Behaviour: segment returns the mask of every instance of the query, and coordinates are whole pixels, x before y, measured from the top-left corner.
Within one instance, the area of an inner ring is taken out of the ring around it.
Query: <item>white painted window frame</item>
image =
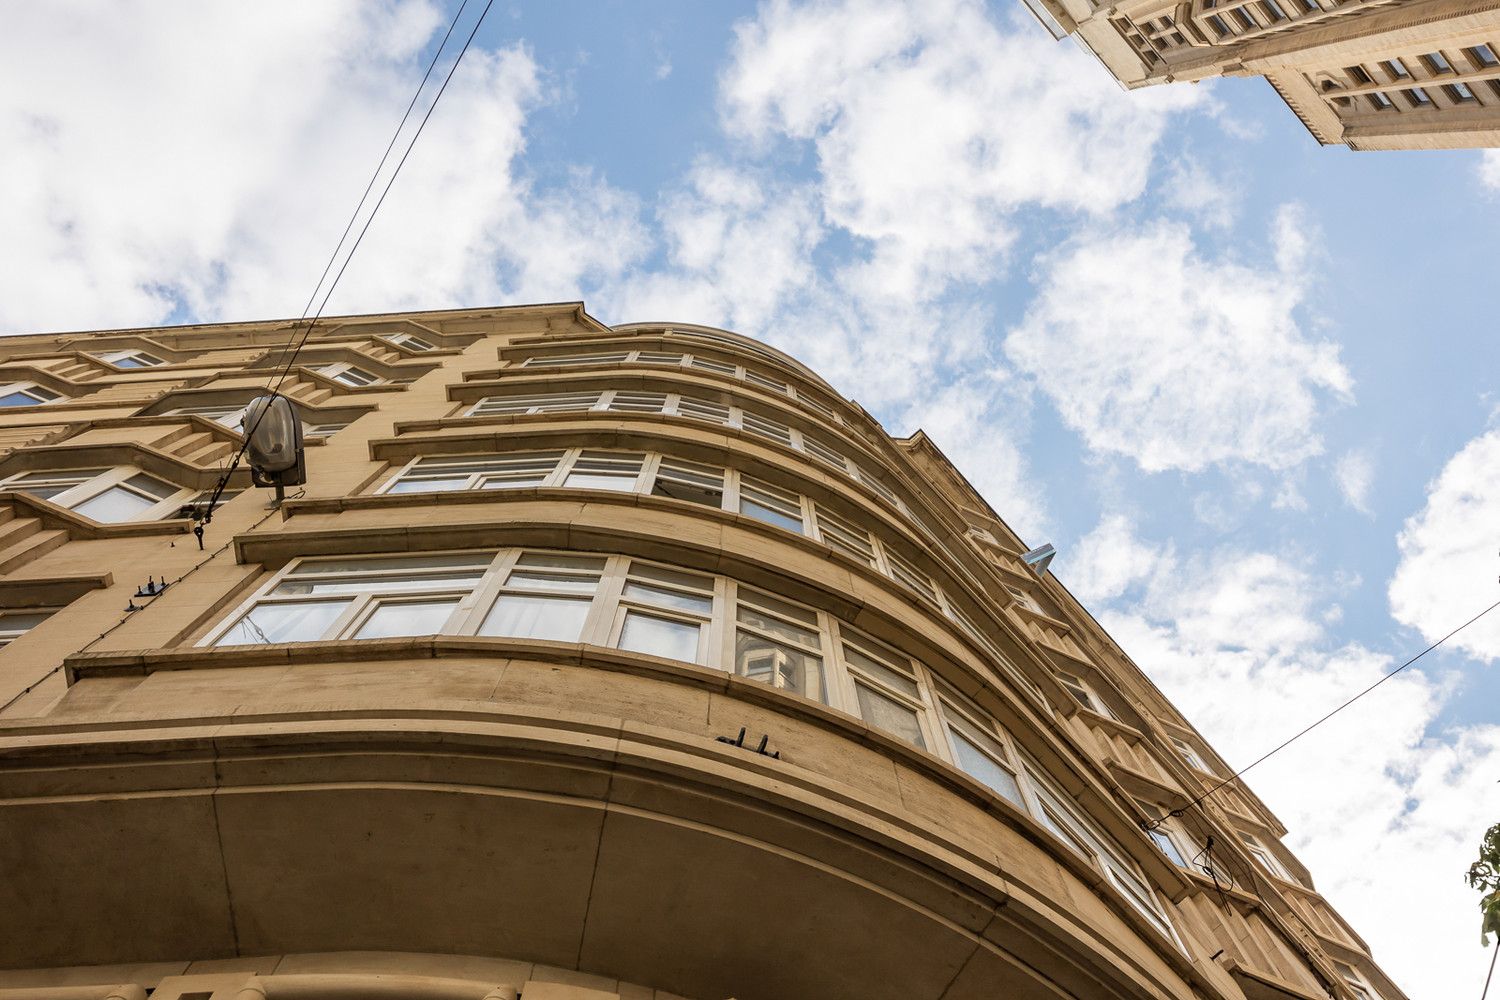
[[[46,499],[54,504],[71,510],[117,486],[143,496],[144,492],[125,484],[127,480],[136,475],[144,475],[169,485],[178,485],[132,465],[112,467]],[[100,523],[138,523],[162,519],[172,515],[197,494],[194,488],[179,487],[172,494],[155,502],[136,516],[125,521]],[[27,492],[16,485],[25,477],[48,470],[26,470],[0,480],[0,492]],[[54,471],[60,478],[75,470],[58,469]]]

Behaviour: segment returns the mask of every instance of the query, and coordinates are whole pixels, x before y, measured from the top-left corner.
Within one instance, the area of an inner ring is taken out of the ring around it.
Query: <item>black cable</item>
[[[1146,825],[1146,830],[1155,830],[1166,818],[1183,815],[1186,811],[1236,780],[1253,768],[1333,717],[1407,668],[1463,630],[1481,619],[1500,606],[1500,601],[1497,601],[1423,650],[1383,676],[1373,683],[1248,765],[1220,781],[1184,806],[1169,812],[1163,817]]]
[[[462,48],[449,69],[440,88],[428,108],[355,240],[345,257],[344,261],[324,295],[317,311],[308,322],[299,339],[293,332],[294,346],[286,356],[286,360],[273,385],[267,385],[271,398],[275,398],[311,333],[368,230],[416,143],[419,139],[452,78],[493,4],[494,0],[488,0],[484,9],[474,25]],[[243,429],[243,440],[228,468],[217,483],[204,516],[203,523],[208,523],[228,481],[242,460],[252,435],[270,407],[262,407],[251,427]],[[314,288],[313,299],[317,297],[318,287]],[[329,266],[338,255],[336,249]],[[355,218],[359,211],[357,207]]]
[[[231,546],[233,542],[232,538],[206,557],[169,582],[163,578],[164,590],[185,580]],[[64,665],[59,664],[0,706],[0,715],[53,675],[63,669]],[[130,611],[78,650],[78,654],[84,652],[130,620],[135,611]],[[262,524],[278,511],[272,509],[251,525],[248,530],[252,530]]]
[[[1500,955],[1500,938],[1497,938],[1496,946],[1492,955],[1492,960],[1482,993],[1481,1000],[1486,1000],[1490,984],[1496,964],[1496,957]]]
[[[307,316],[320,289],[368,198],[369,194],[385,165],[436,65],[466,7],[468,0],[462,0],[440,44],[435,51],[423,77],[358,202],[343,232],[297,321]],[[292,338],[289,338],[281,356],[291,347]]]

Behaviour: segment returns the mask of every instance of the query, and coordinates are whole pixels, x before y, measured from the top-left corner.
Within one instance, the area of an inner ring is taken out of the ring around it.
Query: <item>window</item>
[[[1164,935],[1176,941],[1175,931],[1149,886],[1120,849],[1116,848],[1071,799],[1058,789],[1039,766],[1029,759],[1022,762],[1029,790],[1037,799],[1039,820],[1073,849],[1096,864],[1133,907]]]
[[[565,452],[555,451],[509,456],[440,457],[423,457],[410,464],[381,489],[383,493],[409,493],[504,489],[538,486],[543,484],[562,460]]]
[[[714,580],[708,577],[648,564],[634,563],[626,579],[617,616],[617,647],[688,662],[706,663],[708,659],[708,641],[714,605]]]
[[[1211,774],[1213,773],[1193,746],[1183,739],[1169,735],[1169,739],[1181,758],[1190,766],[1199,771]]]
[[[1177,866],[1183,868],[1188,868],[1189,864],[1171,836],[1161,829],[1151,829],[1148,833],[1159,849]]]
[[[608,353],[584,354],[549,357],[532,357],[523,362],[523,367],[574,367],[624,362],[628,356],[628,352],[612,352]]]
[[[848,673],[859,715],[868,723],[925,750],[929,746],[923,730],[924,701],[921,695],[916,669],[908,658],[879,642],[845,626],[841,628],[843,661]]]
[[[1384,92],[1374,91],[1367,95],[1369,102],[1375,110],[1390,110],[1395,106]]]
[[[54,608],[41,609],[26,609],[0,610],[0,648],[2,648],[43,622],[59,609]]]
[[[1394,58],[1383,63],[1387,72],[1392,80],[1396,80],[1409,79],[1411,75],[1400,58]]]
[[[717,508],[724,506],[726,469],[673,458],[663,457],[660,461],[651,491],[652,495],[687,501]]]
[[[801,499],[798,495],[784,491],[765,483],[741,476],[739,495],[739,511],[743,514],[799,534],[804,532],[804,522]]]
[[[1358,1000],[1380,1000],[1379,996],[1369,984],[1352,969],[1339,963],[1335,963],[1340,976],[1353,995]]]
[[[737,675],[775,687],[787,689],[819,701],[826,701],[821,640],[817,613],[741,585],[738,589],[733,668]]]
[[[741,423],[745,430],[763,437],[769,438],[789,447],[794,446],[793,433],[790,427],[785,424],[770,418],[744,412],[741,416]]]
[[[577,392],[527,396],[489,397],[481,400],[467,412],[470,416],[481,416],[501,414],[524,414],[577,411],[587,411],[599,402],[600,392]]]
[[[1246,30],[1251,30],[1260,27],[1253,16],[1245,6],[1234,8],[1233,13],[1242,28]]]
[[[1263,6],[1272,22],[1277,23],[1287,20],[1288,16],[1284,10],[1277,2],[1277,0],[1263,0]]]
[[[303,425],[304,438],[325,438],[348,426],[350,421],[335,421],[331,422],[322,422]]]
[[[1470,87],[1461,82],[1444,85],[1444,90],[1450,100],[1458,103],[1473,102],[1476,98]]]
[[[157,519],[173,515],[192,492],[127,466],[110,469],[61,470],[21,473],[0,481],[0,491],[26,492],[102,523],[116,523]]]
[[[1415,108],[1426,108],[1432,106],[1432,101],[1430,97],[1423,88],[1418,87],[1414,87],[1404,91],[1408,101]]]
[[[1272,851],[1252,835],[1242,832],[1238,835],[1244,843],[1248,851],[1267,872],[1284,881],[1291,881],[1289,874]]]
[[[144,351],[122,350],[113,352],[102,352],[95,355],[99,359],[112,364],[119,368],[130,369],[160,366],[168,363],[164,360]]]
[[[1042,614],[1043,612],[1039,604],[1030,594],[1018,587],[1007,584],[1005,589],[1019,605],[1037,614]]]
[[[1115,719],[1114,714],[1087,682],[1076,675],[1062,670],[1056,670],[1056,675],[1059,682],[1081,705],[1097,713]]]
[[[896,552],[891,546],[887,545],[884,550],[891,576],[899,582],[934,604],[941,605],[937,590],[931,578],[913,563]]]
[[[562,484],[564,487],[623,491],[628,492],[636,489],[645,456],[640,453],[621,453],[598,451],[584,451],[573,463]]]
[[[1453,73],[1453,66],[1440,50],[1422,55],[1422,60],[1434,74]]]
[[[361,387],[375,384],[386,381],[379,376],[355,365],[347,362],[341,362],[312,366],[312,368],[336,382],[352,387]]]
[[[480,625],[478,634],[572,642],[580,641],[592,602],[597,592],[606,563],[605,558],[545,553],[523,553],[507,574],[500,595]]]
[[[952,696],[940,698],[940,712],[952,754],[959,768],[1020,808],[1029,809],[1020,789],[1019,773],[1010,753],[1002,743],[996,729],[984,721],[984,715],[977,710],[965,711],[957,706],[957,702]]]
[[[492,559],[491,553],[462,553],[458,554],[342,559],[301,560],[278,578],[251,606],[214,640],[214,645],[242,645],[315,641],[343,637],[374,638],[442,632],[463,599],[471,595]]]
[[[735,365],[713,360],[695,355],[688,357],[688,364],[691,366],[713,371],[736,377],[740,369]]]
[[[1494,68],[1500,65],[1500,59],[1490,45],[1485,42],[1466,50],[1468,56],[1472,64],[1478,69]]]
[[[413,351],[426,352],[437,349],[437,345],[410,333],[399,333],[386,337],[390,341]]]
[[[615,412],[660,413],[665,412],[667,401],[666,393],[626,392],[616,391],[605,408]]]
[[[181,407],[166,411],[166,415],[197,415],[236,431],[240,431],[243,417],[247,404],[228,404],[224,405],[206,405]]]
[[[832,549],[873,568],[879,568],[879,561],[870,533],[849,520],[834,513],[821,504],[813,504],[818,537]]]
[[[11,407],[40,405],[64,398],[62,394],[32,382],[18,382],[0,386],[0,407]]]

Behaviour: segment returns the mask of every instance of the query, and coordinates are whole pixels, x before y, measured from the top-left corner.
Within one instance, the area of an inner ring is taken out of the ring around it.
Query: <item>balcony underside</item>
[[[1085,885],[1016,832],[981,834],[981,812],[902,773],[868,774],[869,748],[846,742],[849,783],[683,731],[686,718],[779,733],[807,759],[811,751],[763,707],[653,682],[629,692],[614,679],[602,688],[663,725],[523,704],[460,697],[390,709],[399,699],[349,690],[343,703],[313,700],[205,713],[193,700],[227,684],[276,691],[249,668],[177,672],[178,718],[86,714],[88,687],[142,682],[141,678],[84,679],[74,686],[74,711],[0,729],[0,964],[7,968],[133,963],[301,952],[398,951],[509,957],[649,984],[693,997],[1025,998],[1189,996],[1180,967],[1161,960],[1104,907]],[[484,664],[426,663],[401,665],[483,685]],[[536,663],[537,679],[564,669]]]

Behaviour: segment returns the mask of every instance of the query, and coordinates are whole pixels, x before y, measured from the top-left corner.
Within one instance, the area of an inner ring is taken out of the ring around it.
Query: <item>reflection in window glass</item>
[[[948,714],[945,704],[945,717],[955,757],[961,769],[1019,807],[1026,808],[1014,773],[999,762],[1005,755],[1001,747],[974,728]]]

